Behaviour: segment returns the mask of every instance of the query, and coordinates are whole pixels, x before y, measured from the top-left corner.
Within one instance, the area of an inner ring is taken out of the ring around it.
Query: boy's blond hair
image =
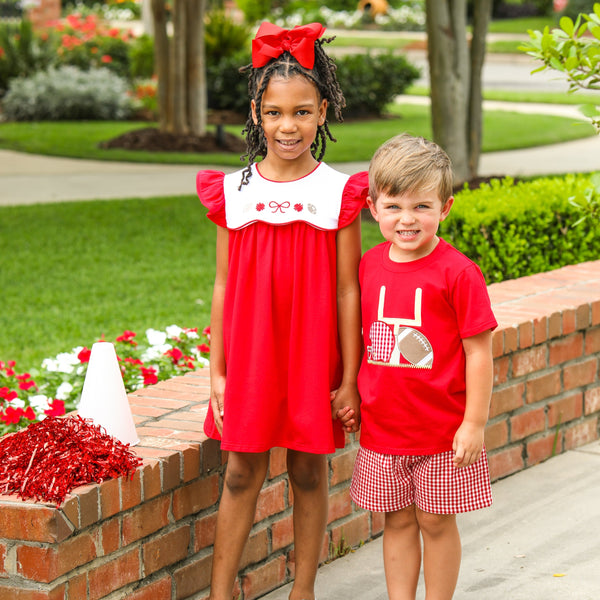
[[[390,196],[401,196],[408,192],[421,193],[436,191],[441,201],[443,206],[453,194],[453,177],[451,161],[445,151],[433,142],[420,137],[416,137],[403,133],[385,142],[375,153],[370,163],[369,170],[369,194],[374,204],[380,192]]]

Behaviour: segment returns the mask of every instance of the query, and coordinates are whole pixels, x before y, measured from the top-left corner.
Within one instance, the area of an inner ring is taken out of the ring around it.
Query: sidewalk
[[[463,546],[463,560],[454,600],[597,600],[600,596],[600,530],[600,441],[588,445],[561,455],[495,483],[493,487],[494,504],[491,508],[459,516],[458,520]],[[316,593],[318,600],[387,600],[382,557],[382,541],[380,537],[346,556],[321,567],[317,577]],[[264,596],[262,600],[287,600],[291,584]],[[424,599],[424,585],[421,577],[416,600]]]
[[[207,165],[175,165],[109,162],[38,156],[0,149],[0,206],[81,200],[147,197],[195,194],[195,175],[199,169],[212,168],[229,172],[241,167],[229,168]],[[481,155],[479,171],[480,176],[519,176],[557,174],[571,172],[586,172],[600,170],[600,135],[566,143],[513,151],[485,153]],[[487,109],[556,114],[583,119],[574,106],[562,105],[553,106],[521,103],[487,102],[483,103]],[[366,162],[334,164],[339,171],[350,174],[369,168]],[[429,98],[403,96],[398,101],[402,103],[429,103]]]

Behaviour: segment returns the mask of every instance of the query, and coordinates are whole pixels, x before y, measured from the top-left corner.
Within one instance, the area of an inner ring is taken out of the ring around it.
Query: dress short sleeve
[[[364,171],[351,175],[346,184],[342,196],[342,202],[339,219],[339,229],[343,228],[352,223],[366,205],[366,198],[368,194],[368,172]]]
[[[223,182],[225,174],[223,172],[214,170],[204,170],[197,173],[196,183],[197,193],[201,202],[208,210],[208,218],[219,226],[226,227],[225,200]]]

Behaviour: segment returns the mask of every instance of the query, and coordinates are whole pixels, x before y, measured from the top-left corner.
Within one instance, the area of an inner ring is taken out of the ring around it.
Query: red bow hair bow
[[[271,59],[277,58],[287,50],[297,60],[302,67],[312,69],[314,65],[314,42],[323,35],[326,28],[319,23],[313,23],[302,26],[297,26],[290,30],[283,29],[271,23],[263,22],[260,26],[255,37],[252,41],[252,67],[257,68],[265,66]]]

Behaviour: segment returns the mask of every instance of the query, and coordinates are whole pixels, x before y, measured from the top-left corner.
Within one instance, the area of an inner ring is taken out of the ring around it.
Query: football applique
[[[401,327],[398,331],[397,340],[397,344],[401,355],[410,363],[416,367],[427,368],[431,368],[433,361],[433,350],[430,342],[424,334],[410,327]]]
[[[389,362],[394,348],[395,342],[392,328],[387,323],[380,321],[374,321],[370,327],[369,336],[371,341],[371,345],[368,349],[371,360],[385,363]]]

